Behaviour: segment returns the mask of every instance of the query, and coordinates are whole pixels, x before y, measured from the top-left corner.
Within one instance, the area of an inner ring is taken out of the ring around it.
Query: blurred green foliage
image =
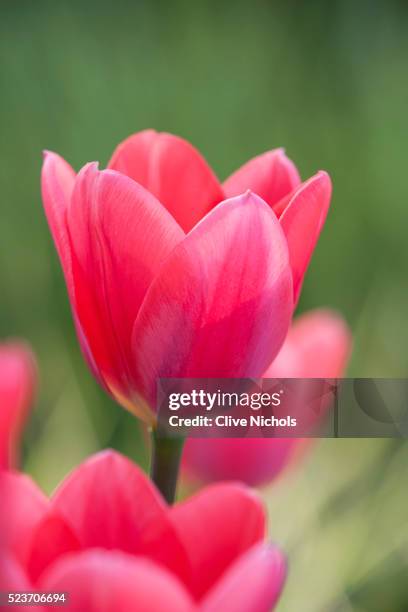
[[[361,376],[406,376],[408,363],[407,289],[407,118],[408,6],[398,1],[269,2],[265,0],[224,2],[89,0],[54,1],[4,0],[0,7],[0,174],[1,198],[0,253],[0,337],[17,336],[28,338],[38,356],[41,376],[38,404],[26,437],[25,466],[47,491],[52,489],[65,472],[92,451],[111,444],[146,465],[144,438],[135,421],[111,402],[95,384],[82,361],[74,335],[62,275],[42,211],[39,187],[42,148],[57,150],[78,169],[87,161],[98,159],[103,167],[116,144],[130,133],[150,126],[187,137],[202,151],[222,179],[254,154],[283,145],[306,177],[322,167],[330,172],[335,186],[332,209],[305,283],[299,310],[329,305],[344,314],[354,331],[355,347],[350,373]],[[299,472],[281,480],[265,492],[271,510],[273,535],[288,548],[291,567],[290,580],[280,610],[400,612],[407,609],[408,523],[406,481],[407,447],[390,442],[329,440],[319,444]]]

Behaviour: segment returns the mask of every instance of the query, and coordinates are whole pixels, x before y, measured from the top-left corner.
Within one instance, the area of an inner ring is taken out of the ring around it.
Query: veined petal
[[[184,230],[188,231],[216,204],[224,199],[223,191],[215,175],[202,156],[190,143],[179,137],[166,133],[159,133],[153,130],[145,130],[129,137],[118,146],[109,163],[108,167],[127,175],[142,185],[158,198],[161,203],[165,206]]]
[[[329,175],[325,172],[321,171],[307,181],[296,191],[279,219],[288,243],[290,262],[293,276],[294,302],[297,303],[304,276],[326,218],[330,202],[332,188]]]
[[[286,242],[278,221],[272,210],[257,196],[249,192],[244,195],[221,203],[202,220],[170,254],[148,291],[135,323],[132,342],[141,389],[149,403],[154,406],[157,377],[255,377],[261,375],[278,351],[287,332],[293,307],[291,278]]]
[[[69,592],[68,604],[63,607],[74,612],[159,612],[164,610],[171,612],[192,612],[196,609],[189,595],[176,578],[163,568],[147,560],[116,551],[93,550],[70,555],[51,566],[41,579],[41,589],[48,592]]]
[[[227,197],[231,197],[239,195],[249,189],[258,195],[273,208],[281,199],[295,189],[300,183],[300,177],[297,169],[295,165],[285,154],[283,149],[275,149],[260,155],[250,160],[230,176],[223,184],[224,191]]]
[[[78,175],[67,217],[68,228],[72,249],[72,265],[76,298],[76,316],[79,322],[81,332],[87,341],[87,347],[108,387],[126,396],[132,380],[132,369],[130,353],[130,343],[132,327],[141,303],[163,260],[179,241],[184,237],[184,233],[164,207],[145,189],[127,177],[111,170],[99,172],[95,164],[88,164]]]
[[[271,612],[278,600],[286,578],[286,562],[281,552],[275,547],[265,544],[259,544],[236,561],[207,595],[202,604],[202,612],[217,612],[221,610],[228,612]]]
[[[260,499],[249,489],[241,485],[232,483],[224,483],[208,487],[189,499],[172,507],[170,511],[172,519],[189,557],[192,568],[192,579],[191,590],[197,598],[201,598],[236,558],[265,536],[265,512]]]
[[[72,269],[72,261],[71,248],[67,225],[67,213],[75,183],[76,175],[71,166],[61,157],[56,153],[45,151],[42,172],[42,197],[47,219],[61,263],[65,279],[78,338],[84,356],[92,372],[102,386],[107,387],[102,377],[76,314],[75,290]]]
[[[168,514],[167,507],[148,478],[138,467],[125,457],[112,451],[105,451],[90,458],[70,474],[57,490],[51,500],[52,509],[62,517],[71,528],[82,548],[98,548],[117,549],[134,554],[145,555],[163,565],[168,567],[184,580],[188,578],[189,568],[186,554]]]

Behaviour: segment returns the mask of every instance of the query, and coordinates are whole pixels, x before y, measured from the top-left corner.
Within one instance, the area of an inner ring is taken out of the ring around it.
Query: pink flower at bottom
[[[186,442],[183,459],[184,472],[190,479],[207,482],[229,479],[236,479],[251,485],[260,485],[271,481],[303,451],[309,443],[303,439],[295,438],[274,439],[270,438],[217,438],[207,439],[191,438]],[[279,354],[264,374],[264,378],[337,378],[343,375],[351,349],[351,334],[344,320],[338,315],[328,310],[314,310],[299,317],[293,325]]]
[[[8,344],[0,348],[0,539],[0,591],[68,592],[68,602],[63,608],[75,612],[172,612],[197,611],[266,612],[272,608],[279,597],[286,575],[285,559],[277,548],[265,542],[265,513],[259,498],[250,490],[240,484],[223,483],[209,487],[189,499],[171,507],[167,505],[146,475],[128,459],[114,451],[105,451],[91,457],[71,473],[60,485],[51,497],[47,498],[27,475],[13,470],[14,462],[10,462],[10,449],[15,454],[30,401],[34,384],[34,368],[32,355],[22,344]],[[38,612],[44,612],[51,607],[35,606]],[[18,608],[23,612],[34,608],[22,605]]]
[[[153,485],[138,467],[125,457],[113,451],[106,451],[91,457],[69,475],[48,500],[26,475],[4,471],[0,483],[2,499],[0,530],[0,590],[68,592],[69,602],[64,609],[79,612],[179,612],[199,610],[210,612],[266,612],[272,609],[279,596],[285,580],[286,569],[284,557],[277,548],[264,542],[265,530],[265,514],[259,499],[252,491],[239,484],[225,483],[210,486],[189,499],[171,507],[167,506]]]

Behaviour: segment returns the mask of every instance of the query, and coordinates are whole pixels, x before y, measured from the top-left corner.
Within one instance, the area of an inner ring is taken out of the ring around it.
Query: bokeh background
[[[42,211],[39,184],[42,148],[58,151],[78,169],[90,159],[105,164],[116,144],[131,133],[148,127],[174,132],[192,141],[202,151],[221,179],[253,155],[273,147],[284,145],[305,178],[321,168],[329,170],[335,184],[332,208],[305,283],[299,311],[326,305],[341,311],[353,329],[355,344],[350,375],[406,377],[408,368],[407,199],[408,5],[398,0],[285,2],[235,0],[230,2],[87,0],[54,1],[2,0],[0,7],[0,337],[18,336],[28,338],[38,356],[41,380],[37,403],[25,441],[24,466],[48,492],[64,474],[89,453],[106,446],[113,446],[147,466],[143,435],[134,419],[112,403],[99,389],[84,365],[75,339],[62,276]],[[319,442],[303,464],[263,491],[270,512],[271,536],[285,547],[290,561],[289,581],[278,610],[310,612],[405,612],[408,608],[408,448],[405,443],[383,440],[327,440]]]

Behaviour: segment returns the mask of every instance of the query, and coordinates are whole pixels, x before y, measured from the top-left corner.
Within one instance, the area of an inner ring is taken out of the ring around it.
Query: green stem
[[[177,438],[161,437],[154,429],[152,432],[152,454],[150,474],[152,480],[163,496],[169,504],[173,504],[175,497],[180,463],[184,441],[184,438]]]

